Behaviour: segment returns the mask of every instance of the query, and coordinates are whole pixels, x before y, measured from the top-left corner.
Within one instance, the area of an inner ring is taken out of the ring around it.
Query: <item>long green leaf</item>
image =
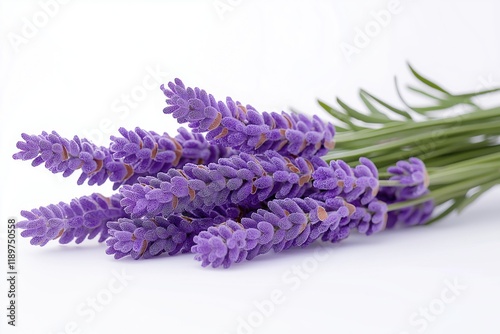
[[[387,115],[378,110],[369,100],[365,95],[363,90],[361,89],[360,88],[359,95],[360,98],[371,113],[373,115],[376,117],[379,117],[384,118],[384,117],[390,121],[398,121],[393,119],[392,119]]]
[[[452,95],[450,93],[435,83],[419,74],[408,62],[408,66],[415,77],[420,81],[426,85],[445,94],[450,95]]]
[[[359,130],[363,128],[353,123],[351,117],[332,107],[328,105],[320,100],[318,100],[318,102],[322,108],[335,118],[343,122],[348,125],[348,126],[354,130]]]
[[[390,122],[391,120],[386,116],[383,118],[377,115],[368,115],[361,113],[349,106],[345,103],[339,98],[337,98],[337,101],[340,106],[352,117],[361,121],[369,123],[378,124]]]
[[[404,117],[409,120],[413,120],[412,119],[411,115],[407,112],[403,110],[396,108],[371,94],[366,91],[362,90],[360,90],[360,94],[364,94],[378,103],[389,110]]]
[[[422,95],[438,101],[442,101],[442,99],[435,96],[429,93],[415,87],[411,86],[408,85],[407,87],[409,90]]]

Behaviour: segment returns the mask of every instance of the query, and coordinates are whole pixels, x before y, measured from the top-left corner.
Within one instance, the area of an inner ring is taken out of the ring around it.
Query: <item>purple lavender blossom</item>
[[[431,218],[435,205],[433,200],[429,200],[422,203],[392,211],[388,213],[387,228],[392,228],[397,225],[400,224],[407,226],[421,225],[424,224]],[[426,193],[422,194],[425,195]]]
[[[43,246],[51,240],[59,238],[59,243],[66,244],[74,240],[78,244],[87,238],[92,239],[99,234],[99,242],[104,241],[108,236],[108,230],[106,227],[106,222],[127,216],[119,204],[122,195],[116,194],[108,198],[96,193],[89,196],[84,196],[73,200],[69,203],[60,202],[59,204],[42,207],[28,211],[22,211],[21,215],[27,219],[17,223],[16,227],[22,229],[21,236],[26,237],[31,237],[31,244]]]
[[[380,232],[386,228],[388,216],[388,209],[386,203],[375,198],[365,205],[363,205],[358,201],[350,204],[355,208],[353,213],[346,218],[341,220],[337,229],[328,231],[323,234],[321,238],[323,241],[338,242],[346,238],[350,235],[351,231],[356,230],[363,234],[369,235]],[[334,203],[341,201],[339,200],[345,201],[345,199],[341,197],[326,200],[326,205],[332,207],[337,207],[341,205],[341,203]]]
[[[167,215],[173,212],[181,212],[187,209],[203,208],[207,209],[226,204],[235,204],[248,208],[258,208],[264,200],[300,197],[306,193],[319,200],[339,196],[345,197],[347,201],[355,201],[359,199],[362,205],[369,203],[377,193],[378,181],[372,170],[374,167],[370,160],[362,157],[360,165],[352,168],[342,161],[335,161],[328,165],[322,160],[316,157],[309,161],[302,158],[290,159],[272,151],[268,151],[263,154],[252,155],[244,153],[220,160],[217,164],[213,163],[206,166],[187,164],[180,170],[171,169],[168,173],[160,173],[155,177],[140,178],[139,183],[121,188],[124,198],[121,203],[127,213],[136,218],[146,215],[150,217],[160,214]],[[312,194],[317,190],[321,190],[320,194]]]
[[[370,202],[377,194],[379,189],[378,172],[376,167],[371,160],[363,157],[359,160],[360,164],[352,168],[348,164],[341,160],[332,160],[329,166],[319,166],[312,175],[314,188],[320,190],[319,197],[314,197],[322,200],[329,198],[340,196],[344,197],[346,201],[351,202],[358,200],[364,205]]]
[[[206,136],[208,141],[245,152],[254,154],[263,153],[268,150],[273,150],[285,156],[309,158],[323,155],[334,147],[333,139],[335,132],[332,124],[323,122],[315,115],[312,119],[300,114],[275,113],[259,112],[249,105],[244,106],[228,97],[225,103],[221,101],[217,102],[213,96],[198,88],[186,88],[181,80],[175,78],[174,82],[169,82],[167,87],[162,85],[161,89],[168,98],[166,101],[168,106],[164,109],[164,113],[171,114],[181,123],[189,123],[189,127],[196,132],[208,132]]]
[[[138,218],[134,219],[122,218],[117,221],[108,222],[110,237],[106,242],[108,246],[106,253],[112,255],[117,259],[130,255],[133,259],[145,258],[146,259],[165,253],[169,255],[174,255],[180,252],[186,252],[192,244],[192,238],[198,233],[206,229],[214,224],[216,220],[209,218],[192,219],[185,216],[174,214],[165,218],[161,216],[150,218]]]
[[[140,176],[154,175],[160,171],[167,171],[173,167],[181,167],[187,163],[208,163],[217,161],[221,157],[225,157],[234,154],[232,150],[216,145],[210,145],[201,134],[190,134],[186,129],[180,128],[177,137],[171,137],[167,134],[160,135],[154,132],[137,128],[132,132],[120,127],[119,131],[123,137],[112,137],[110,148],[98,147],[85,139],[81,139],[76,136],[71,140],[65,139],[55,132],[49,134],[44,132],[39,136],[22,134],[23,141],[18,141],[17,146],[21,151],[13,155],[13,159],[29,160],[34,159],[31,165],[36,166],[45,163],[45,167],[54,173],[62,173],[65,178],[77,170],[82,171],[77,183],[81,186],[87,179],[89,185],[97,184],[101,185],[108,179],[114,183],[114,190],[123,184],[134,184]]]
[[[107,223],[109,230],[110,237],[106,241],[108,247],[105,253],[112,255],[117,259],[130,255],[134,259],[145,259],[157,256],[166,253],[170,255],[189,252],[194,243],[193,238],[199,233],[214,225],[221,223],[229,218],[238,219],[242,212],[236,207],[219,207],[209,212],[198,211],[190,212],[185,212],[181,214],[173,214],[166,217],[160,216],[149,218],[138,218],[134,219],[122,218],[117,221],[111,221]]]
[[[66,139],[62,137],[54,131],[50,134],[44,131],[41,135],[29,135],[24,133],[20,136],[25,140],[17,142],[17,147],[21,151],[13,155],[13,159],[29,160],[33,159],[32,164],[35,167],[45,162],[45,167],[54,173],[62,173],[65,178],[80,168],[82,172],[77,182],[79,185],[84,183],[88,178],[88,185],[96,184],[101,185],[107,180],[108,174],[104,166],[113,160],[107,148],[103,147],[98,147],[85,139],[81,139],[76,136],[71,140]],[[118,178],[122,175],[117,170],[114,175]]]
[[[153,176],[160,172],[167,172],[170,168],[181,167],[188,163],[205,164],[216,162],[219,158],[233,155],[236,151],[219,145],[212,145],[203,138],[202,134],[191,133],[183,127],[178,129],[178,135],[174,137],[170,137],[167,133],[160,135],[152,131],[147,131],[137,127],[133,132],[120,127],[119,132],[123,137],[111,137],[112,143],[110,146],[110,150],[116,162],[109,165],[118,168],[123,168],[120,166],[130,166],[131,171],[128,173],[133,173],[125,184],[132,184],[137,182],[138,177],[145,176]]]
[[[408,160],[402,160],[397,162],[395,166],[391,166],[387,170],[392,176],[388,179],[394,181],[399,181],[402,187],[392,187],[395,193],[394,196],[399,200],[413,199],[422,196],[427,191],[429,184],[429,177],[424,163],[420,159],[413,157]]]
[[[174,212],[180,212],[200,208],[209,210],[216,206],[230,204],[239,205],[246,208],[259,208],[263,202],[270,198],[300,197],[306,189],[311,188],[311,175],[314,170],[313,163],[302,158],[291,159],[284,157],[273,151],[268,151],[264,154],[254,155],[243,153],[227,158],[222,158],[216,163],[212,163],[207,166],[201,165],[187,164],[181,169],[172,169],[167,173],[158,173],[157,177],[149,177],[139,178],[139,183],[123,186],[120,191],[124,197],[121,203],[127,213],[130,213],[133,218],[138,218],[145,215],[151,217],[161,213],[166,216]],[[318,158],[316,164],[327,165]]]
[[[260,229],[254,228],[246,229],[243,225],[232,220],[216,226],[209,227],[207,231],[203,231],[194,237],[195,244],[192,248],[192,252],[195,253],[195,259],[202,262],[203,267],[210,265],[215,268],[221,266],[228,268],[234,263],[242,262],[248,256],[248,252],[257,246],[260,239],[265,240],[272,246],[272,240],[274,229],[270,224],[261,224]]]
[[[260,254],[264,254],[272,250],[279,252],[289,248],[299,246],[304,247],[321,238],[326,241],[337,242],[347,237],[351,230],[357,229],[364,233],[381,230],[385,224],[384,203],[375,200],[370,208],[357,207],[347,202],[342,197],[330,198],[329,203],[318,201],[309,198],[303,199],[298,198],[269,201],[267,210],[261,209],[246,218],[242,218],[240,223],[230,220],[224,223],[209,228],[194,238],[195,244],[192,248],[192,252],[196,254],[195,259],[201,261],[204,267],[210,265],[215,268],[221,266],[227,268],[233,264],[246,260],[251,260]],[[363,223],[369,210],[380,211],[376,214],[368,214],[370,218],[364,226]]]
[[[388,179],[392,181],[397,181],[400,185],[381,187],[377,197],[388,204],[398,203],[418,198],[428,194],[429,178],[425,165],[420,159],[412,157],[407,162],[406,160],[398,161],[396,165],[388,168],[388,172],[393,175]],[[388,214],[387,228],[391,228],[400,223],[410,226],[423,224],[429,220],[432,214],[434,207],[434,200],[429,200],[421,204],[391,211]]]

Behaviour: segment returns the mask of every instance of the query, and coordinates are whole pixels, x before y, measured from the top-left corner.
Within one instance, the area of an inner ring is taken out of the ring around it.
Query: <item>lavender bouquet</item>
[[[273,251],[277,253],[292,247],[306,247],[315,242],[339,242],[354,232],[370,235],[397,226],[427,225],[465,207],[500,182],[500,107],[484,109],[477,104],[477,97],[499,91],[495,89],[463,94],[453,94],[409,68],[422,88],[408,86],[408,90],[425,98],[429,104],[417,107],[408,104],[398,89],[404,108],[397,108],[363,90],[358,93],[367,111],[358,111],[337,98],[338,107],[318,102],[332,117],[334,125],[315,116],[309,117],[297,112],[262,112],[229,98],[220,102],[202,89],[186,87],[179,78],[161,88],[167,98],[164,112],[191,129],[179,128],[177,135],[161,134],[139,128],[132,130],[120,128],[107,147],[98,147],[86,139],[62,137],[56,132],[33,135],[23,134],[13,159],[32,160],[32,166],[44,165],[49,171],[68,177],[75,172],[81,173],[76,183],[100,186],[109,181],[117,192],[109,196],[94,194],[22,212],[24,220],[17,223],[23,237],[31,238],[31,244],[42,246],[57,238],[62,244],[96,238],[107,245],[106,253],[117,259],[128,256],[137,259],[191,252],[203,266],[224,267]],[[444,117],[444,113],[459,108],[458,116]]]

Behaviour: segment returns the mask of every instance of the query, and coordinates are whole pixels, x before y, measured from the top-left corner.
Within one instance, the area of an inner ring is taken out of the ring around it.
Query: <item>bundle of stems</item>
[[[422,160],[427,168],[429,179],[429,193],[416,199],[390,204],[389,211],[416,205],[432,199],[435,205],[441,208],[427,224],[434,222],[455,211],[459,212],[491,188],[500,183],[500,105],[492,108],[483,108],[477,103],[478,97],[498,93],[500,88],[491,89],[459,94],[454,94],[419,73],[409,64],[410,70],[420,87],[408,85],[406,90],[427,101],[426,105],[414,106],[408,103],[395,78],[395,86],[403,107],[396,107],[362,89],[358,92],[366,111],[359,111],[337,98],[338,108],[319,100],[319,104],[334,118],[337,132],[335,149],[331,151],[323,158],[327,161],[341,159],[351,164],[357,163],[358,159],[363,156],[372,160],[379,169],[381,179],[391,177],[385,170],[396,161],[416,157]],[[392,181],[381,181],[381,185],[390,185]]]

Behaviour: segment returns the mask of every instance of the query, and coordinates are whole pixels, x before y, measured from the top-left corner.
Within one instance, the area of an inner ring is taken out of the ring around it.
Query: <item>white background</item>
[[[71,199],[97,190],[86,186],[76,187],[76,175],[66,179],[10,158],[23,131],[32,134],[54,130],[65,136],[87,136],[104,144],[120,125],[174,133],[178,124],[162,112],[165,98],[153,80],[141,87],[151,71],[158,71],[163,83],[179,76],[187,85],[203,87],[220,99],[230,96],[265,111],[293,109],[322,114],[314,99],[319,98],[332,103],[337,95],[358,106],[357,90],[361,87],[395,103],[393,76],[409,81],[406,61],[454,92],[471,91],[500,84],[500,3],[496,1],[447,1],[403,0],[378,31],[350,58],[341,51],[341,45],[355,45],[359,30],[377,26],[374,14],[387,9],[390,1],[219,1],[227,7],[216,9],[214,1],[72,1],[47,9],[53,13],[45,22],[44,5],[51,1],[0,1],[1,40],[0,123],[2,175],[1,192],[1,268],[6,268],[5,226],[8,217],[21,218],[18,211]],[[1,333],[147,333],[152,331],[178,333],[441,333],[500,333],[498,314],[500,307],[500,232],[497,188],[458,216],[452,216],[430,227],[389,231],[370,237],[354,236],[339,245],[325,245],[264,256],[226,270],[204,269],[189,255],[143,261],[115,260],[104,253],[105,246],[92,241],[79,246],[51,244],[43,248],[31,246],[27,239],[18,239],[18,328],[6,326],[6,280],[1,275]],[[91,316],[88,300],[98,297],[106,304]],[[125,109],[122,99],[141,90],[146,92]],[[131,277],[122,286],[113,279],[120,271]],[[278,303],[270,304],[271,295],[282,293]],[[98,190],[109,196],[110,186]],[[256,305],[263,302],[266,308],[262,313]],[[449,284],[459,284],[458,290],[450,290]],[[306,274],[291,272],[296,266]]]

